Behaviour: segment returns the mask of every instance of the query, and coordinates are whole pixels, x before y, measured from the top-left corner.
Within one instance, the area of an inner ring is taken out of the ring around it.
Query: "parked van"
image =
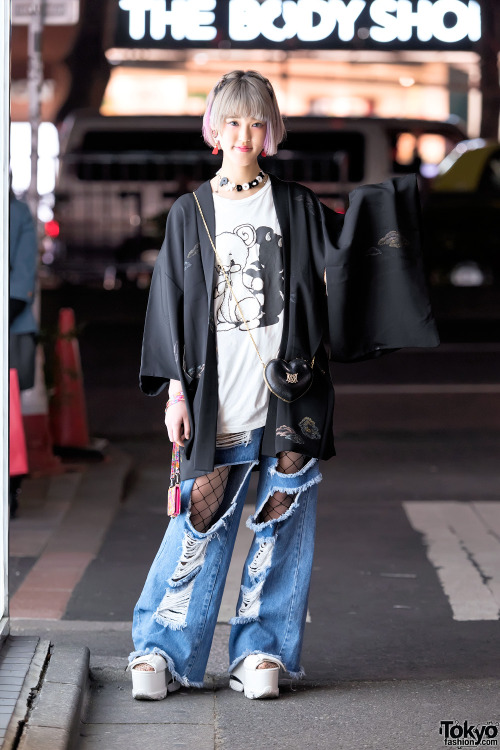
[[[54,217],[58,225],[57,252],[53,252],[53,272],[62,280],[72,283],[97,283],[114,289],[126,281],[146,286],[163,236],[166,214],[177,197],[212,177],[221,164],[221,155],[213,156],[201,137],[201,117],[116,116],[107,117],[85,111],[75,113],[64,122],[61,132],[61,151]],[[276,155],[263,159],[263,167],[279,177],[300,182],[308,186],[326,203],[339,212],[345,211],[347,193],[360,184],[379,182],[395,174],[432,169],[434,164],[425,164],[426,139],[434,139],[436,163],[465,136],[457,124],[422,120],[368,118],[286,117],[287,136]]]

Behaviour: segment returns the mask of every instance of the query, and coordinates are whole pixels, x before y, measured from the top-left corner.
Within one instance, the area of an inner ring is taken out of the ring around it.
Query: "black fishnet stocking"
[[[256,520],[256,523],[263,523],[278,518],[290,508],[296,496],[295,494],[291,495],[284,492],[276,491],[269,499]],[[279,453],[278,459],[277,471],[281,473],[288,474],[295,473],[303,468],[306,461],[306,457],[299,453],[288,451]]]
[[[196,530],[203,533],[209,528],[222,503],[229,474],[229,467],[217,467],[212,473],[197,478],[192,488],[190,509],[191,523]]]
[[[286,452],[281,452],[278,456],[278,460],[277,471],[285,474],[296,473],[302,469],[306,461],[306,457],[300,453],[288,451]]]

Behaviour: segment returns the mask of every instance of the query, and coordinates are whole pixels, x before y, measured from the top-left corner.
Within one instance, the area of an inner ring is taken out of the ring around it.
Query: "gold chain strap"
[[[195,193],[193,192],[199,211],[216,257],[218,263],[225,277],[226,282],[236,303],[239,312],[244,322],[251,339],[260,361],[264,369],[266,368],[266,363],[263,361],[257,346],[249,328],[248,324],[240,306],[239,302],[234,294],[230,281],[218,254],[207,224],[198,199]],[[311,367],[314,367],[314,363],[315,357],[312,358]]]
[[[260,361],[265,370],[266,364],[262,359],[258,348],[252,335],[245,317],[241,309],[239,302],[234,294],[232,287],[223,265],[219,257],[206,222],[205,218],[196,194],[193,192],[199,210],[207,233],[216,257],[218,263],[224,275],[229,288],[237,306],[239,312],[244,322]]]

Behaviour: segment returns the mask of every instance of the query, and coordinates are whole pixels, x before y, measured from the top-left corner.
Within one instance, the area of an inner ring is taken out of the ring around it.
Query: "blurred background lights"
[[[17,195],[23,195],[29,187],[31,175],[31,125],[27,122],[12,122],[10,142],[11,154],[12,188]],[[58,167],[59,145],[58,131],[54,124],[47,122],[42,122],[39,128],[38,151],[38,170],[37,181],[38,193],[42,196],[54,192],[56,175]]]
[[[126,115],[138,113],[155,115],[172,114],[183,114],[187,107],[187,80],[185,75],[165,74],[164,70],[154,69],[146,71],[140,68],[113,68],[111,74],[100,110],[103,115]]]
[[[456,265],[451,272],[450,276],[450,280],[453,286],[470,287],[475,287],[482,286],[485,282],[485,276],[483,272],[476,262],[471,261]]]
[[[401,86],[406,87],[410,87],[414,85],[416,80],[412,77],[408,76],[400,76],[399,78],[399,82]]]
[[[209,62],[209,57],[207,53],[201,52],[200,53],[196,53],[193,57],[194,62],[198,65],[205,65]]]

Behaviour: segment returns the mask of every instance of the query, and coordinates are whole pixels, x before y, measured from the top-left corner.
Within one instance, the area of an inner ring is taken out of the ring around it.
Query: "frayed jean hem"
[[[229,625],[246,624],[252,622],[259,622],[261,617],[257,616],[236,616],[231,618],[228,622]]]
[[[242,660],[243,660],[248,656],[252,654],[258,654],[262,653],[271,658],[277,659],[281,664],[284,664],[281,658],[276,654],[269,654],[258,649],[256,650],[247,650],[241,655],[234,659],[232,663],[228,669],[229,676]],[[291,671],[284,665],[285,670],[291,678],[299,680],[305,678],[305,671],[303,666],[300,666],[299,671]]]
[[[304,464],[302,468],[297,471],[286,474],[277,470],[279,460],[277,457],[275,463],[269,469],[269,476],[275,476],[298,477],[304,474],[308,471],[319,462],[317,458],[309,458]]]

